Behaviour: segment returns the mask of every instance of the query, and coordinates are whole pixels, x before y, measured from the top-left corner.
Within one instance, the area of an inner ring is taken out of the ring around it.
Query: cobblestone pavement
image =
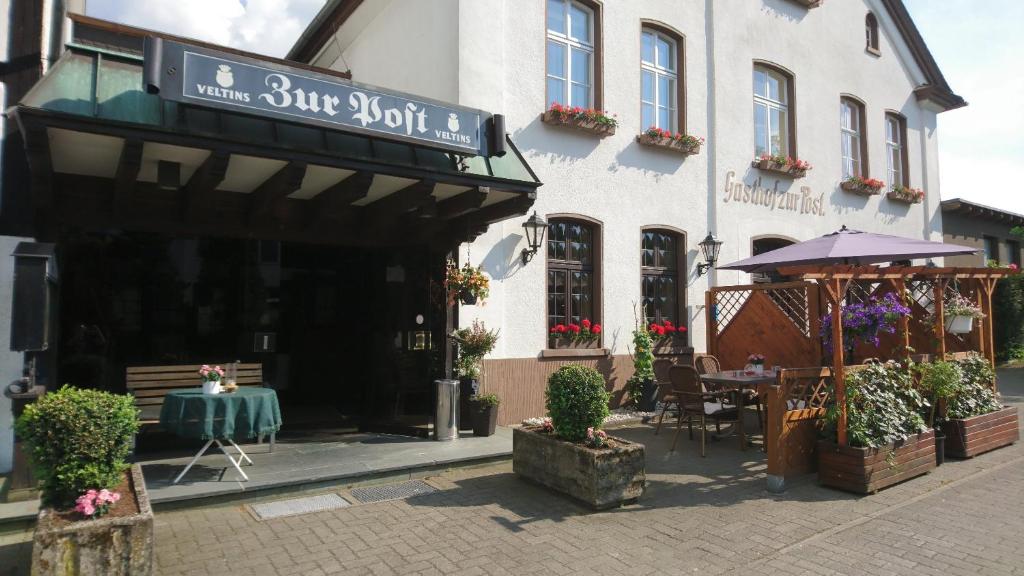
[[[932,473],[869,496],[859,497],[817,486],[812,476],[776,496],[765,491],[763,456],[756,450],[741,452],[731,440],[712,443],[706,461],[697,457],[695,444],[681,440],[682,449],[669,454],[671,434],[654,436],[650,427],[636,425],[615,433],[648,444],[648,491],[637,505],[600,513],[589,512],[545,490],[516,479],[509,464],[446,474],[431,480],[446,489],[429,495],[257,523],[238,505],[157,513],[156,533],[159,574],[319,575],[324,574],[793,574],[989,574],[1024,575],[1024,442],[965,461],[949,462]],[[1007,402],[1024,403],[1024,370],[1004,371],[1001,381]]]

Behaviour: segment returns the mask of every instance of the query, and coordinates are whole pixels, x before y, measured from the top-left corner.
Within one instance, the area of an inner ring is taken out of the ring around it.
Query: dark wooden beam
[[[402,215],[428,203],[433,200],[432,192],[437,182],[430,180],[421,180],[394,192],[366,206],[368,220],[367,224],[374,226]]]
[[[279,204],[300,187],[306,171],[306,162],[293,161],[288,163],[276,173],[265,181],[250,194],[248,213],[248,219],[251,221],[269,213],[274,206]]]
[[[310,224],[314,225],[338,216],[342,212],[351,211],[352,203],[366,197],[374,179],[374,173],[365,171],[360,171],[352,174],[346,178],[324,190],[309,200],[311,213]]]
[[[486,200],[490,192],[490,188],[484,187],[475,187],[456,196],[444,200],[438,203],[438,218],[451,219],[479,209]]]
[[[520,195],[510,199],[487,206],[448,221],[438,219],[431,231],[435,238],[429,239],[435,243],[458,242],[465,242],[470,241],[486,231],[489,225],[512,217],[524,215],[534,203],[536,197],[535,193]]]
[[[31,173],[32,201],[36,210],[49,210],[53,205],[54,199],[53,176],[53,166],[50,145],[46,128],[41,126],[22,126],[22,131],[27,159]]]
[[[122,213],[126,210],[131,198],[141,165],[143,149],[143,141],[136,139],[130,139],[124,141],[115,176],[113,192],[113,208],[115,212]]]
[[[205,200],[224,179],[231,155],[223,150],[214,150],[196,170],[192,175],[184,188],[182,196],[183,207],[182,212],[185,222],[195,222],[198,218]]]

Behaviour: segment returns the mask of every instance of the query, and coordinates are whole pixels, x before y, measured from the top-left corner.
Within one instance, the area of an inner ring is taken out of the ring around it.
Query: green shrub
[[[993,319],[993,334],[997,358],[1001,360],[1008,360],[1019,359],[1014,355],[1024,353],[1024,274],[1017,274],[999,280],[993,297],[992,315]]]
[[[857,447],[880,447],[926,430],[927,426],[921,414],[929,405],[924,398],[914,389],[910,370],[892,361],[884,364],[875,362],[862,370],[847,374],[845,379],[847,411],[847,438],[850,445]],[[838,406],[833,400],[828,406],[825,417],[825,430],[835,440],[838,420]],[[830,398],[834,398],[834,390],[830,390]]]
[[[991,365],[986,358],[977,353],[971,353],[966,359],[955,362],[963,373],[963,378],[955,395],[947,401],[946,417],[950,419],[962,419],[996,411],[1002,408],[999,396],[995,391],[995,373]]]
[[[480,407],[488,406],[492,406],[496,407],[500,405],[500,398],[494,394],[478,394],[471,397],[471,401],[475,403]]]
[[[920,385],[921,393],[927,397],[931,405],[928,414],[927,422],[929,426],[935,426],[936,413],[940,400],[950,401],[960,390],[964,375],[959,365],[953,362],[940,361],[933,363],[918,364],[917,369],[921,376]]]
[[[89,489],[113,489],[121,480],[131,448],[131,441],[138,428],[138,415],[131,396],[65,386],[58,391],[44,395],[35,403],[28,405],[16,423],[17,433],[27,444],[34,471],[39,480],[44,504],[60,508],[70,507],[78,496]]]
[[[570,364],[562,367],[549,378],[546,393],[546,407],[557,435],[572,442],[580,442],[586,438],[588,428],[599,429],[609,413],[608,406],[610,395],[606,392],[604,379],[597,370],[576,364]]]

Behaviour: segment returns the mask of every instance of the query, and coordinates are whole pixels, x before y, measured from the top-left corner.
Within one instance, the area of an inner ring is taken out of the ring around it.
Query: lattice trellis
[[[784,400],[790,410],[825,408],[829,395],[830,378],[819,376],[810,376],[808,377],[801,377],[789,380],[790,384],[787,388]]]
[[[906,283],[906,288],[909,294],[910,299],[918,304],[924,309],[930,313],[934,313],[935,308],[934,295],[934,282],[930,280],[913,280]]]
[[[717,292],[715,296],[715,313],[717,328],[719,334],[726,328],[749,298],[751,294],[750,290],[727,291]]]
[[[793,288],[774,289],[767,292],[768,296],[805,336],[810,336],[810,324],[809,301],[806,287],[791,287]]]
[[[875,282],[870,282],[856,281],[850,283],[846,294],[845,305],[849,305],[855,303],[866,303],[877,291],[879,283]]]

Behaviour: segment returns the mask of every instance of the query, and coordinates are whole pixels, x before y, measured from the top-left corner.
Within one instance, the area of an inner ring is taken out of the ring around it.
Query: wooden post
[[[983,292],[979,296],[982,302],[982,311],[985,315],[984,322],[984,329],[982,332],[982,337],[986,342],[986,349],[988,352],[988,358],[993,367],[995,366],[994,325],[994,321],[992,303],[992,298],[997,280],[996,278],[986,278],[977,280]]]
[[[986,335],[990,318],[987,317],[977,320],[974,334],[972,334],[972,339],[976,342],[979,353],[987,358],[990,357],[987,345],[987,339]],[[973,283],[974,300],[976,304],[983,313],[985,308],[984,301],[985,301],[983,283],[983,279],[975,279]],[[994,356],[993,354],[991,360],[994,367]]]
[[[820,336],[821,324],[821,318],[820,287],[816,284],[810,283],[806,283],[805,289],[807,293],[810,336],[814,350],[816,361],[820,362],[823,356],[822,343]]]
[[[842,300],[849,282],[840,279],[828,278],[825,287],[831,305],[833,364],[833,372],[835,391],[835,400],[838,408],[837,429],[837,443],[841,446],[847,446],[845,376],[844,361],[844,349],[842,323]]]
[[[938,360],[944,360],[946,352],[945,335],[944,302],[945,289],[948,281],[943,278],[935,278],[935,283],[933,287],[933,294],[935,314],[935,323],[933,327],[935,335],[936,347],[935,352]]]
[[[707,290],[705,296],[706,335],[706,349],[709,354],[716,357],[718,356],[717,337],[718,332],[715,305],[716,297],[713,290]]]
[[[784,420],[786,409],[785,397],[786,393],[784,381],[779,373],[776,377],[776,384],[765,388],[764,400],[766,405],[765,436],[765,446],[767,453],[767,477],[769,491],[779,492],[784,489],[786,469],[786,448],[783,442]]]
[[[900,344],[903,349],[902,355],[905,360],[909,360],[911,355],[910,346],[909,321],[909,315],[904,315],[899,318],[897,328],[900,340]],[[896,278],[891,281],[899,299],[905,304],[910,304],[903,299],[906,293],[905,278]]]

